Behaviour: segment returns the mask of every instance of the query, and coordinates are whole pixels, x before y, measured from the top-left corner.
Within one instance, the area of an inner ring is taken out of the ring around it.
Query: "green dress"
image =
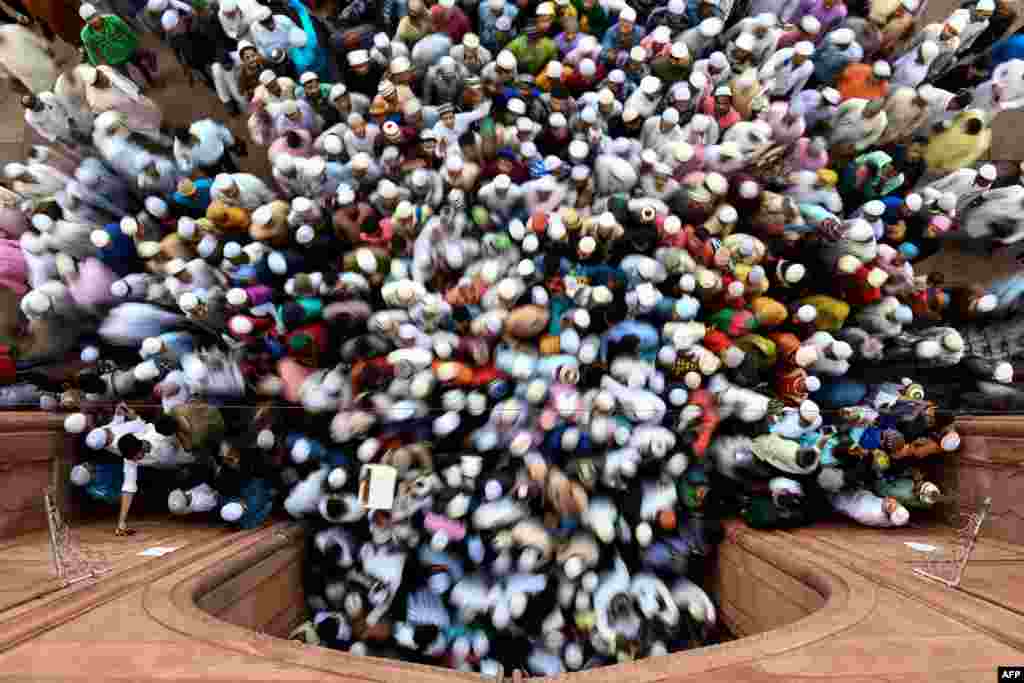
[[[120,65],[130,60],[138,47],[138,37],[126,23],[115,15],[104,15],[102,28],[97,30],[88,24],[82,29],[81,38],[89,60],[92,65],[96,66],[101,64]]]

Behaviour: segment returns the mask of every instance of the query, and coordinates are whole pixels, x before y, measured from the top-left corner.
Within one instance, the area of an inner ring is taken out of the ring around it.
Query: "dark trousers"
[[[143,75],[149,85],[152,85],[154,81],[154,75],[150,71],[141,52],[137,49],[129,59],[124,62],[112,66],[128,78],[132,77],[129,69],[129,65],[134,65]]]

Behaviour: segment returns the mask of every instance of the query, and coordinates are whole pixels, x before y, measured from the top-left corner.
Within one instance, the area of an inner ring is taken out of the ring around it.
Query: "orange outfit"
[[[873,68],[871,64],[855,63],[847,66],[841,73],[837,80],[836,87],[840,94],[842,101],[855,98],[860,98],[869,100],[882,99],[887,97],[889,89],[889,81],[873,79]]]

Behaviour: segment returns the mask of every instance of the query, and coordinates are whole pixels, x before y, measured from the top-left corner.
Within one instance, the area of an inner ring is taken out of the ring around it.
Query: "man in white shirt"
[[[193,123],[187,128],[180,129],[175,133],[174,154],[179,169],[183,174],[191,176],[197,171],[209,177],[221,172],[233,173],[238,171],[237,165],[231,155],[234,150],[244,155],[244,142],[236,141],[230,130],[225,126],[211,119],[203,119]]]

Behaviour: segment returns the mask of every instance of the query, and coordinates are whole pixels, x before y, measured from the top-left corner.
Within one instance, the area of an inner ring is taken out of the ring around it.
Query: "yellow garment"
[[[948,129],[932,137],[929,141],[925,150],[924,156],[929,172],[940,172],[946,174],[973,165],[985,155],[991,146],[992,134],[985,112],[975,109],[969,109],[960,113],[952,120]],[[979,120],[984,128],[976,135],[967,135],[965,128],[971,120]]]

